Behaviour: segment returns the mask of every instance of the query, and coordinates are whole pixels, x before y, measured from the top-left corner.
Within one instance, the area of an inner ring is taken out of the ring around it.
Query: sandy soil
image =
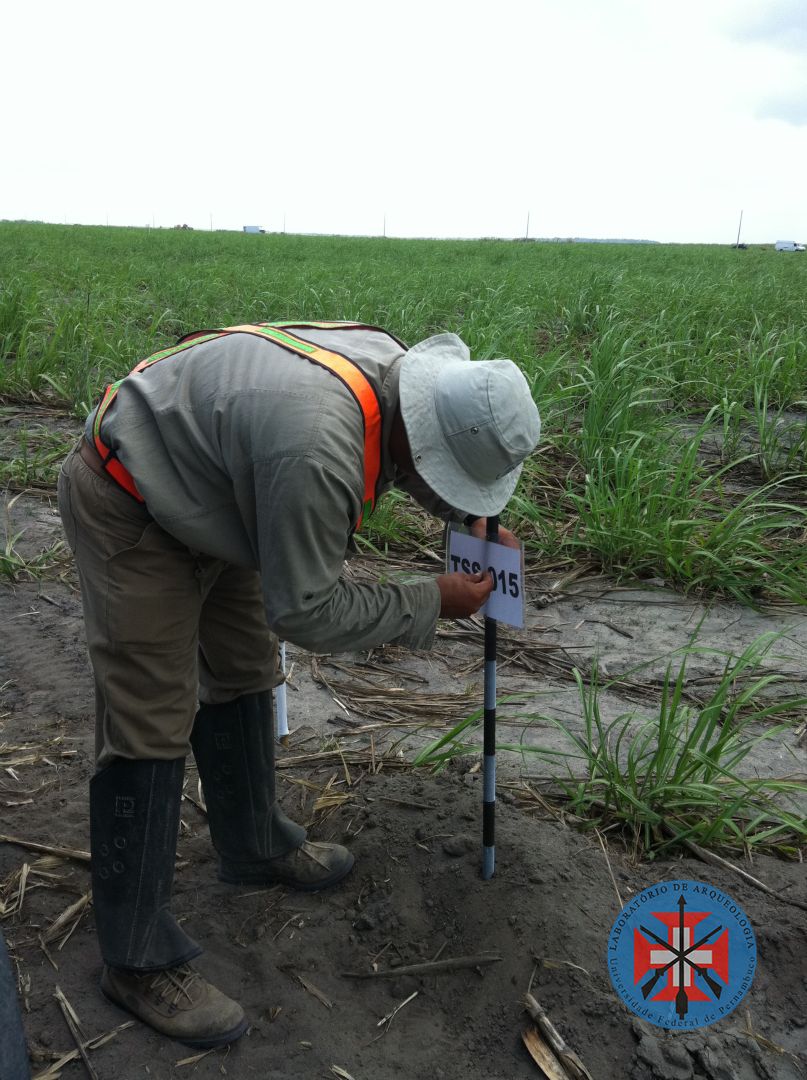
[[[199,968],[246,1008],[253,1027],[236,1046],[181,1065],[195,1054],[135,1023],[90,1054],[99,1077],[351,1077],[358,1080],[540,1077],[520,1038],[529,1021],[521,1003],[528,985],[596,1080],[786,1080],[807,1075],[807,934],[804,909],[758,892],[731,873],[688,859],[634,865],[613,841],[604,854],[596,835],[575,832],[503,784],[497,813],[497,870],[492,882],[479,878],[480,776],[474,757],[461,758],[439,778],[407,769],[397,750],[384,759],[379,719],[342,708],[313,676],[310,658],[292,650],[291,747],[281,753],[281,791],[291,816],[312,823],[312,835],[348,843],[358,859],[351,877],[329,893],[303,897],[279,890],[244,890],[218,883],[204,815],[196,806],[196,773],[189,765],[175,889],[175,910],[188,932],[206,947]],[[82,639],[80,608],[68,562],[61,579],[0,585],[0,832],[28,841],[87,850],[87,783],[92,770],[91,682]],[[733,895],[754,921],[760,957],[752,991],[737,1013],[701,1032],[669,1035],[638,1022],[611,989],[605,962],[607,935],[623,901],[654,882],[675,877],[709,881]],[[760,615],[722,604],[705,611],[662,588],[615,590],[604,581],[550,591],[551,582],[534,577],[527,637],[548,647],[560,666],[528,673],[515,662],[501,670],[501,691],[540,693],[540,709],[574,721],[577,702],[561,658],[599,656],[612,675],[684,642],[703,616],[702,639],[737,652],[766,628],[787,631],[774,666],[800,686],[807,619],[791,612]],[[0,898],[14,909],[21,867],[30,866],[21,910],[8,912],[1,924],[16,964],[34,1075],[74,1045],[53,994],[58,984],[74,1008],[88,1037],[108,1031],[128,1019],[97,990],[100,962],[89,908],[61,949],[62,934],[40,943],[55,918],[89,890],[88,865],[77,858],[37,864],[38,854],[19,844],[0,842]],[[456,721],[479,692],[478,642],[442,636],[433,655],[383,657],[394,683],[428,694],[459,694]],[[49,501],[24,495],[12,510],[22,552],[40,551],[58,537],[58,519]],[[783,897],[807,903],[804,866],[760,857],[751,869]],[[755,760],[753,768],[771,775],[806,771],[796,723],[786,737]],[[499,959],[451,972],[358,979],[349,975],[483,953]],[[502,781],[548,770],[517,758],[502,766]],[[331,780],[332,806],[315,814],[313,802]],[[615,693],[606,706],[614,714],[639,706]],[[550,725],[530,729],[529,739],[553,745]],[[314,762],[309,755],[337,745],[342,752]],[[321,666],[333,688],[345,670]],[[719,664],[704,657],[702,677],[708,682]],[[66,1064],[63,1076],[82,1076],[82,1064]],[[524,737],[515,719],[501,732]],[[367,657],[340,657],[349,667]]]

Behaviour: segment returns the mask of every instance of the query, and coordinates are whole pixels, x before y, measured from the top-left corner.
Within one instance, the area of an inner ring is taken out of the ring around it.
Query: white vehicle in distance
[[[775,250],[779,251],[802,252],[806,250],[805,245],[792,241],[778,241],[775,245]]]

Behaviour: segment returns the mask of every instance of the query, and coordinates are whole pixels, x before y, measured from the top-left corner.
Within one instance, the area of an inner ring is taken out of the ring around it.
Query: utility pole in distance
[[[525,236],[525,240],[529,240],[529,234],[530,214],[529,209],[527,213],[526,227]]]
[[[740,235],[742,223],[743,215],[744,211],[741,209],[738,227],[737,238],[735,246],[739,248],[740,239]]]

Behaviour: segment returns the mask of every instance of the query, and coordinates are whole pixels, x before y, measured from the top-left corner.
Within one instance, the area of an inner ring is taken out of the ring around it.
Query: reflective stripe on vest
[[[200,344],[236,333],[247,333],[277,345],[326,369],[343,383],[359,406],[363,420],[364,436],[364,485],[363,504],[355,530],[359,529],[365,514],[369,514],[374,509],[381,466],[381,415],[379,399],[372,385],[356,363],[343,355],[320,347],[291,333],[291,329],[365,330],[377,331],[381,328],[358,323],[315,323],[286,322],[273,324],[248,324],[211,331],[202,331],[188,335],[176,345],[159,351],[139,363],[126,378],[135,375],[158,362]],[[107,386],[96,413],[93,424],[94,445],[107,472],[123,489],[139,502],[144,502],[133,478],[113,450],[104,443],[101,436],[101,426],[105,415],[114,402],[123,379]]]

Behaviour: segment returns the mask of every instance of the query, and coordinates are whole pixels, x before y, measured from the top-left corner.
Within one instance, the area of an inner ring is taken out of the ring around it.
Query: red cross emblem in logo
[[[679,912],[653,912],[653,917],[667,927],[666,939],[644,925],[634,932],[634,983],[641,983],[640,989],[645,999],[649,997],[661,979],[667,976],[660,991],[653,996],[653,1001],[675,1001],[677,1014],[681,1017],[686,1015],[689,1002],[713,1000],[701,987],[706,986],[717,1000],[728,981],[728,931],[719,926],[709,932],[697,934],[696,927],[712,913],[708,912],[685,912],[685,900],[681,897],[679,901]],[[710,971],[717,975],[721,982],[711,976]],[[712,941],[722,928],[724,933]],[[642,982],[651,970],[651,977]]]

